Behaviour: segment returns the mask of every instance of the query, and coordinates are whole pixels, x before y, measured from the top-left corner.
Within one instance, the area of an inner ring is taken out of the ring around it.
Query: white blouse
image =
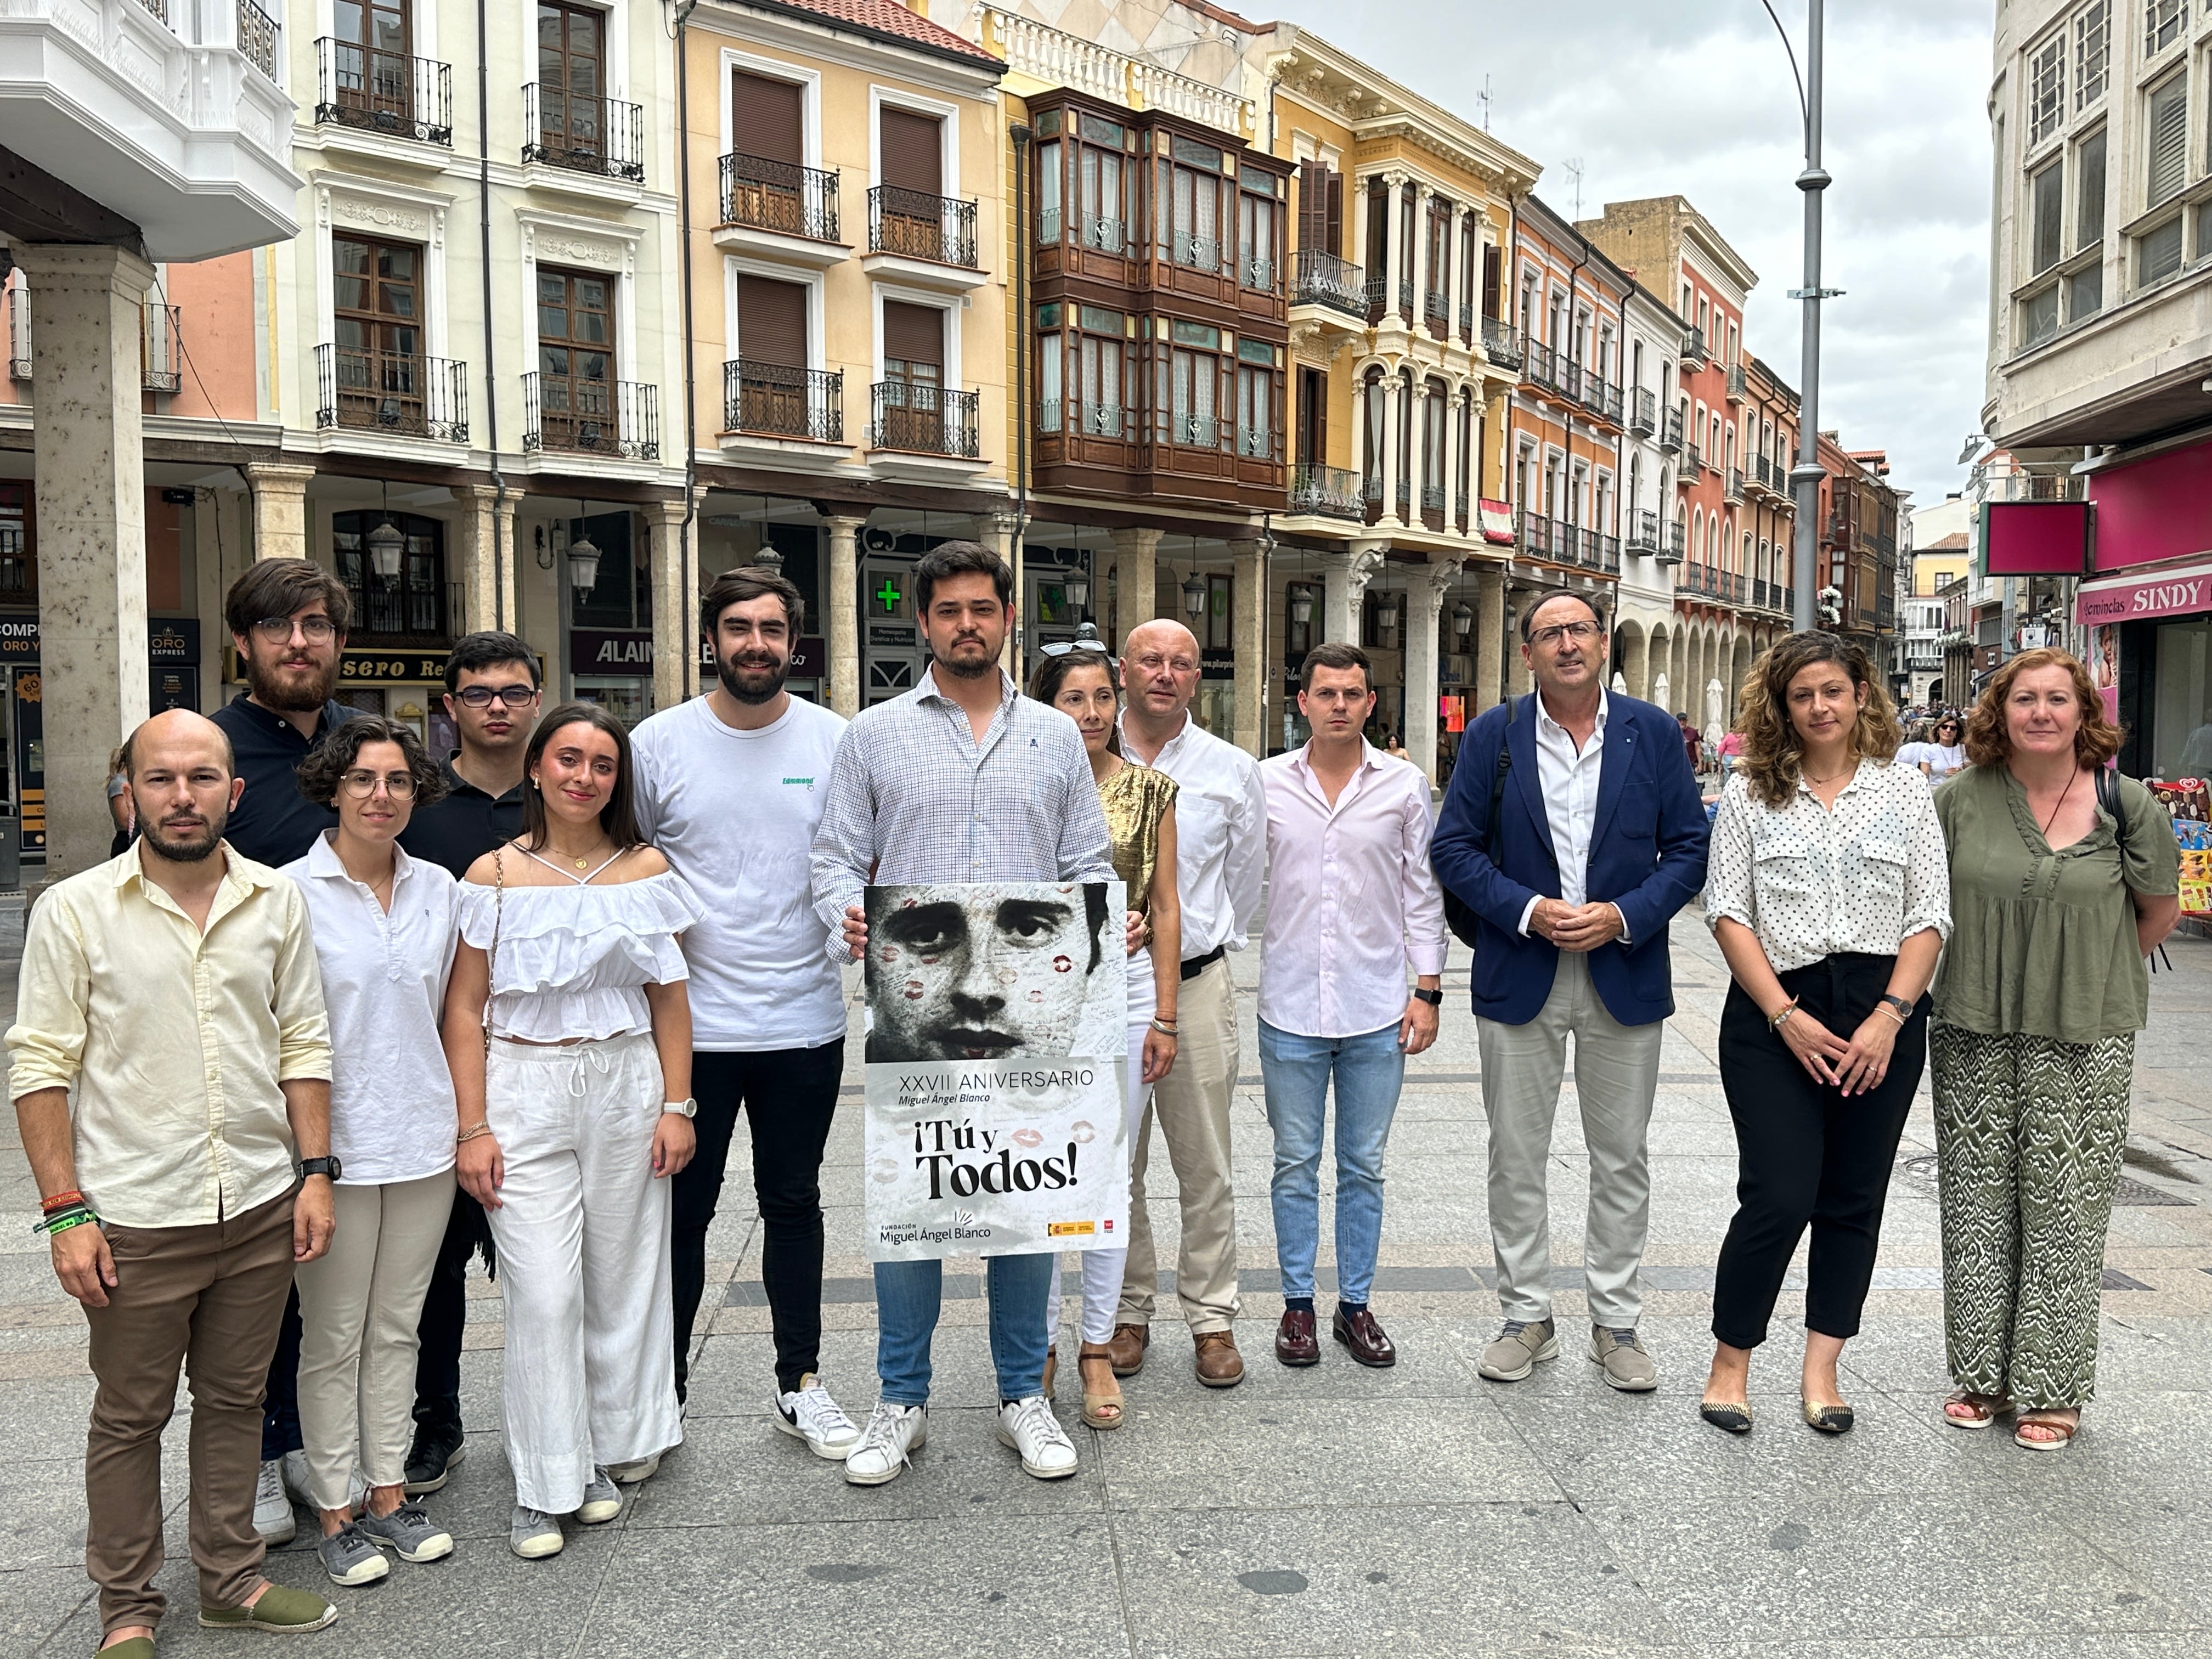
[[[507,885],[502,901],[495,887],[465,882],[461,886],[460,937],[492,954],[492,985],[486,1016],[492,1035],[541,1042],[604,1038],[651,1031],[650,1014],[641,987],[683,981],[689,976],[678,936],[701,917],[703,909],[690,886],[672,872],[626,883],[566,886]]]
[[[1747,777],[1738,769],[1725,786],[1712,827],[1705,900],[1708,926],[1729,918],[1753,931],[1778,975],[1841,952],[1891,955],[1911,935],[1933,927],[1947,939],[1951,931],[1948,853],[1928,780],[1913,767],[1863,759],[1830,811],[1801,779],[1794,796],[1781,808],[1770,807],[1750,793]]]

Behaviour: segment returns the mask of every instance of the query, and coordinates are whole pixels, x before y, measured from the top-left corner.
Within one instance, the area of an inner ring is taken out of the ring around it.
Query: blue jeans
[[[1357,1305],[1368,1302],[1379,1247],[1385,1149],[1402,1084],[1405,1062],[1395,1024],[1367,1034],[1344,1037],[1311,1037],[1282,1031],[1261,1021],[1259,1043],[1267,1115],[1276,1145],[1270,1197],[1283,1295],[1311,1297],[1319,1230],[1318,1171],[1330,1078],[1334,1077],[1337,1109],[1334,1138],[1337,1172],[1335,1248],[1339,1299]]]
[[[927,1404],[932,1379],[931,1345],[940,1312],[943,1263],[928,1260],[876,1263],[874,1268],[879,1329],[878,1364],[882,1401],[899,1407]],[[1046,1301],[1056,1256],[1051,1254],[990,1256],[986,1265],[990,1344],[1001,1400],[1013,1401],[1040,1394],[1048,1337]]]

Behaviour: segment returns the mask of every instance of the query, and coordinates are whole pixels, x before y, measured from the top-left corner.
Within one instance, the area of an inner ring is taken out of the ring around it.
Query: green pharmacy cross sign
[[[892,580],[887,577],[881,586],[873,596],[881,605],[886,614],[895,614],[897,606],[903,595]]]

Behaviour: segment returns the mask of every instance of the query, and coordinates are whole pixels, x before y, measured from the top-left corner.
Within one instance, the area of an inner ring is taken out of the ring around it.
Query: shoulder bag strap
[[[1500,745],[1489,795],[1486,852],[1493,865],[1502,869],[1499,854],[1502,798],[1505,781],[1510,769],[1510,733],[1518,711],[1518,702],[1509,700],[1507,720],[1500,739]]]
[[[487,996],[482,1020],[485,1055],[488,1060],[493,1038],[491,1029],[491,1006],[495,981],[496,955],[503,913],[503,848],[495,849],[495,929],[487,958]]]

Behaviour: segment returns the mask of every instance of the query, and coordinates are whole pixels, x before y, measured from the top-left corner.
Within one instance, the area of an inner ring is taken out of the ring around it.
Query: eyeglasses
[[[364,799],[373,795],[380,783],[391,798],[396,800],[410,800],[416,794],[416,780],[410,770],[380,775],[364,769],[353,769],[342,774],[339,782],[345,793],[352,799]]]
[[[537,699],[541,695],[538,689],[519,684],[499,688],[480,685],[471,686],[454,694],[458,701],[474,709],[485,709],[496,699],[510,708],[521,708]]]
[[[1531,645],[1552,646],[1565,640],[1571,640],[1578,644],[1585,643],[1599,636],[1604,631],[1595,622],[1578,621],[1567,623],[1546,626],[1533,630],[1529,637]]]
[[[312,614],[301,617],[269,617],[256,621],[252,625],[252,632],[264,642],[277,646],[289,642],[295,631],[310,644],[325,643],[335,638],[337,629],[326,615]]]

